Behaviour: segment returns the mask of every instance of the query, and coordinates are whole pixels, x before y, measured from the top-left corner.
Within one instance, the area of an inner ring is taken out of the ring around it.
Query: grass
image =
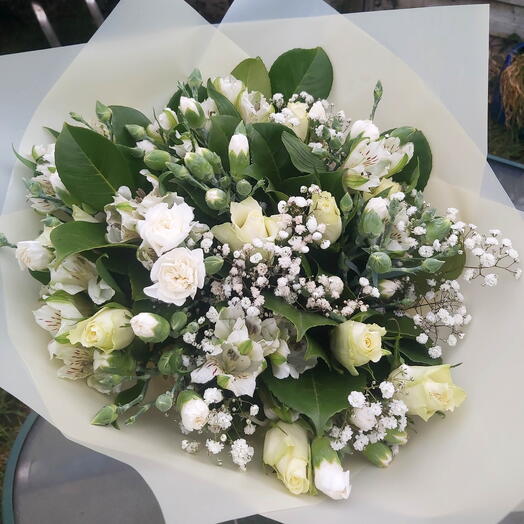
[[[20,428],[29,412],[29,408],[5,391],[0,388],[0,498],[1,500],[5,469],[11,447],[17,435]]]

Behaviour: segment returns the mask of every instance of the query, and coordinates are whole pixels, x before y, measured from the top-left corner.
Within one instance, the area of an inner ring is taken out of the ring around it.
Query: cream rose
[[[325,230],[323,234],[323,239],[326,239],[333,243],[340,237],[342,230],[342,222],[339,209],[333,196],[328,191],[321,191],[323,192],[313,194],[310,216],[314,216],[318,223],[326,226]]]
[[[263,462],[275,470],[279,478],[290,492],[296,495],[309,492],[310,486],[310,448],[306,431],[299,423],[290,424],[279,421],[272,429],[268,430],[265,436],[263,455]]]
[[[80,344],[87,348],[96,348],[107,353],[127,347],[132,341],[134,337],[134,333],[129,324],[132,315],[130,311],[124,308],[116,307],[104,307],[91,317],[75,325],[70,331],[68,337],[71,344]]]
[[[137,231],[146,244],[152,247],[158,256],[180,245],[187,237],[191,230],[192,223],[194,218],[193,209],[185,203],[173,204],[170,208],[167,203],[162,202],[155,205],[147,210],[144,216],[144,220],[137,221]]]
[[[308,132],[308,105],[303,102],[291,102],[287,104],[287,110],[288,114],[284,125],[292,129],[300,140],[305,140]]]
[[[371,361],[378,362],[383,355],[389,354],[389,351],[383,349],[381,345],[381,337],[386,334],[386,329],[376,324],[369,324],[349,320],[333,328],[331,335],[331,349],[336,359],[353,375],[358,375],[356,367],[361,366]]]
[[[453,383],[450,370],[450,364],[434,366],[402,366],[391,373],[389,379],[395,386],[396,391],[394,398],[403,401],[408,408],[408,414],[420,416],[425,422],[438,411],[453,411],[462,404],[466,397],[465,391]]]
[[[16,257],[21,269],[28,269],[32,271],[45,271],[53,258],[52,251],[46,247],[38,240],[34,240],[32,241],[22,241],[17,243],[16,252]]]
[[[159,257],[159,258],[153,265],[151,271],[151,279],[154,284],[144,289],[144,293],[151,297],[167,303],[171,303],[179,306],[183,305],[188,297],[194,298],[197,291],[203,287],[206,273],[202,249],[190,250],[186,248],[176,248]]]
[[[256,238],[263,240],[273,240],[280,228],[280,216],[276,215],[269,217],[264,217],[261,206],[251,196],[240,202],[234,202],[230,204],[231,223],[221,224],[212,228],[213,235],[221,242],[229,244],[232,249],[236,250],[241,249],[244,244],[252,242]]]

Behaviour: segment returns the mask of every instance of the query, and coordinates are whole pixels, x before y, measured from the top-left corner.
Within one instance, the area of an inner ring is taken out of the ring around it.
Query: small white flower
[[[452,347],[456,346],[457,342],[457,338],[454,334],[450,334],[448,337],[447,341],[448,345]]]
[[[257,405],[252,405],[250,408],[250,415],[252,416],[254,416],[258,415],[259,411],[259,406]]]
[[[434,250],[432,246],[421,246],[418,251],[421,257],[428,258],[433,256],[434,252]]]
[[[392,397],[395,391],[395,387],[394,386],[391,382],[387,381],[384,381],[380,383],[379,388],[383,397],[383,398],[388,399]]]
[[[425,333],[421,333],[416,337],[416,341],[420,343],[421,344],[425,344],[428,340],[428,335]]]
[[[431,358],[438,358],[442,355],[442,351],[441,347],[437,345],[431,348],[429,348],[428,353]]]
[[[224,446],[222,442],[209,439],[207,439],[206,442],[206,447],[211,454],[218,454],[223,450]]]
[[[223,395],[220,389],[216,388],[207,388],[204,392],[203,398],[206,403],[206,404],[211,405],[209,404],[220,403],[223,399]]]
[[[496,286],[498,282],[498,278],[496,274],[490,273],[484,277],[484,284],[489,287],[491,287]]]
[[[248,445],[245,439],[236,439],[231,445],[231,454],[233,462],[243,471],[245,471],[247,463],[249,463],[254,455],[254,448]]]
[[[355,408],[360,408],[364,406],[366,402],[366,401],[365,397],[363,393],[358,391],[352,391],[348,396],[348,401],[351,406]]]

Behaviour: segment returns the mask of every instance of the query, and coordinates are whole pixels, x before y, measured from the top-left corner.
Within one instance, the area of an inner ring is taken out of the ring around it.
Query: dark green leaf
[[[317,175],[313,174],[309,174],[307,175],[299,176],[295,177],[287,178],[283,180],[280,187],[286,194],[291,195],[300,195],[300,186],[306,186],[308,187],[312,184],[319,184],[319,180]]]
[[[24,165],[33,171],[36,169],[37,164],[34,162],[22,156],[15,150],[14,146],[12,146],[13,151],[17,159]]]
[[[209,149],[218,154],[222,160],[222,164],[227,171],[229,167],[228,148],[231,137],[235,134],[235,130],[240,120],[238,117],[227,115],[219,115],[211,117],[211,126],[208,137],[208,145]]]
[[[283,133],[281,136],[284,145],[290,156],[292,162],[298,171],[305,173],[316,173],[325,169],[324,163],[318,156],[314,155],[309,147],[301,140],[293,134],[289,133]]]
[[[269,74],[273,93],[281,93],[287,98],[294,94],[305,91],[316,98],[327,98],[331,89],[333,78],[333,69],[329,57],[321,47],[310,49],[293,49],[279,56],[272,65]]]
[[[328,367],[332,367],[330,361],[326,352],[320,343],[312,335],[306,334],[307,349],[304,358],[307,360],[313,358],[320,358],[325,362]]]
[[[342,178],[343,174],[342,171],[335,171],[331,172],[319,172],[318,177],[320,181],[320,185],[323,190],[327,191],[333,195],[338,203],[346,193],[342,183]]]
[[[300,341],[309,329],[319,326],[330,326],[337,325],[336,321],[316,313],[300,310],[285,301],[285,300],[270,293],[264,294],[265,300],[264,307],[281,316],[293,323],[297,331],[297,341]]]
[[[70,193],[96,210],[102,210],[104,206],[112,201],[113,196],[120,186],[127,186],[134,190],[135,185],[126,160],[116,145],[101,135],[88,129],[65,124],[63,129],[58,138],[55,151],[56,165],[62,181]]]
[[[50,133],[54,138],[57,138],[59,136],[60,132],[53,129],[49,127],[44,126],[43,129],[44,129]]]
[[[130,147],[135,147],[135,142],[129,133],[124,127],[128,124],[133,124],[141,126],[145,128],[152,122],[141,112],[133,108],[124,106],[113,105],[109,106],[112,112],[111,122],[111,126],[113,133],[115,142]]]
[[[141,263],[135,262],[129,266],[129,277],[131,288],[132,298],[134,302],[142,300],[146,300],[150,298],[143,291],[144,288],[152,285],[149,273]]]
[[[59,262],[70,255],[94,249],[109,247],[115,247],[136,249],[136,246],[129,244],[110,244],[106,239],[106,226],[102,223],[96,223],[76,221],[72,221],[63,224],[55,228],[51,231],[51,241],[56,250],[56,261]]]
[[[98,275],[115,291],[115,293],[112,299],[113,301],[124,304],[127,304],[128,301],[126,296],[107,267],[107,263],[108,255],[104,254],[97,259],[95,263]]]
[[[266,66],[260,57],[248,58],[239,63],[233,70],[231,74],[236,78],[244,82],[244,83],[250,91],[259,91],[268,99],[272,97],[271,84]]]
[[[347,373],[340,374],[329,371],[325,366],[319,365],[313,369],[306,372],[297,379],[290,378],[284,379],[277,379],[269,372],[262,374],[263,379],[271,393],[283,404],[308,417],[315,427],[317,435],[322,435],[328,420],[337,413],[348,407],[347,397],[351,391],[362,390],[366,384],[366,379],[364,375],[352,376]]]
[[[426,345],[420,344],[415,340],[407,338],[402,338],[399,345],[399,350],[401,354],[415,364],[436,365],[442,364],[442,358],[431,358],[428,353],[428,348]]]
[[[49,284],[50,280],[50,272],[48,271],[35,271],[29,270],[29,272],[34,279],[35,279],[44,285],[45,285]]]
[[[235,117],[240,119],[240,116],[234,105],[223,95],[216,90],[213,85],[210,79],[209,79],[207,84],[207,88],[209,97],[213,99],[217,107],[219,115],[227,115]]]
[[[147,381],[140,380],[133,386],[127,389],[120,392],[115,398],[115,404],[118,406],[122,406],[130,403],[138,399],[142,395],[144,394],[147,387]]]
[[[466,261],[466,254],[461,245],[460,248],[455,255],[444,259],[444,263],[437,273],[433,274],[425,272],[420,272],[410,276],[410,278],[416,287],[417,294],[423,294],[431,288],[427,283],[427,279],[450,280],[457,279],[463,272]]]

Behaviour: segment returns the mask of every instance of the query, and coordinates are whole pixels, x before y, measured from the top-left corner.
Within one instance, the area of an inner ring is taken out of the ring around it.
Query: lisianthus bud
[[[392,263],[390,257],[386,253],[382,252],[375,252],[370,255],[367,264],[369,268],[377,273],[386,273],[392,269]]]
[[[21,269],[28,269],[32,271],[43,271],[47,269],[53,258],[53,254],[51,250],[46,247],[38,240],[32,241],[22,241],[17,243],[16,250],[16,257]]]
[[[357,120],[352,124],[350,131],[350,138],[355,138],[359,136],[373,140],[378,139],[380,134],[378,129],[371,120]]]
[[[207,405],[198,394],[191,390],[184,390],[178,394],[176,405],[180,413],[182,421],[182,424],[187,431],[200,430],[203,428],[207,421],[209,413],[209,409]]]
[[[168,162],[166,166],[174,175],[176,179],[180,182],[186,182],[192,178],[190,173],[188,169],[184,166],[179,164]]]
[[[156,149],[148,152],[144,156],[144,162],[147,167],[153,170],[160,171],[166,169],[166,163],[171,161],[171,155],[166,151]]]
[[[315,487],[320,491],[335,500],[348,499],[351,490],[349,470],[344,471],[342,467],[337,453],[333,450],[327,437],[316,437],[311,444],[312,462],[313,462]]]
[[[229,198],[227,194],[222,190],[218,188],[212,188],[207,191],[205,195],[205,199],[206,203],[211,209],[216,210],[221,210],[226,209],[229,205]]]
[[[204,123],[205,119],[205,115],[203,110],[200,104],[195,99],[182,96],[180,99],[180,103],[179,107],[181,111],[188,123],[190,127],[194,129],[201,128]]]
[[[170,375],[174,374],[181,368],[182,364],[182,355],[183,351],[182,348],[175,348],[163,352],[158,361],[157,366],[160,372],[164,375]]]
[[[242,177],[245,170],[249,165],[250,161],[249,152],[249,145],[247,137],[242,134],[236,134],[231,137],[228,150],[231,176],[236,180],[238,180]]]
[[[438,411],[452,411],[462,403],[466,397],[465,391],[453,383],[450,370],[450,364],[433,366],[403,366],[393,371],[388,378],[395,386],[396,391],[394,398],[403,401],[408,409],[408,414],[420,416],[425,422]]]
[[[312,203],[310,209],[310,216],[314,216],[318,224],[324,224],[326,227],[324,232],[321,238],[329,240],[332,243],[336,242],[340,236],[342,231],[342,222],[340,214],[335,198],[328,191],[323,191],[319,193],[313,193],[312,198]]]
[[[178,119],[175,112],[169,108],[166,107],[158,116],[158,122],[161,128],[166,131],[170,131],[170,130],[178,125]]]
[[[331,349],[336,359],[353,375],[359,375],[355,367],[364,365],[370,361],[377,362],[384,356],[390,352],[381,347],[382,338],[386,333],[386,329],[376,324],[368,324],[349,320],[334,327],[331,333]]]
[[[121,376],[131,376],[135,375],[136,365],[135,359],[127,352],[121,351],[106,353],[98,351],[93,352],[93,370],[96,372]]]
[[[378,285],[379,292],[381,297],[385,299],[389,299],[395,294],[399,287],[399,285],[397,281],[387,279],[379,280]]]
[[[278,477],[290,492],[297,495],[308,492],[310,487],[310,450],[306,430],[298,423],[290,424],[280,421],[274,427],[267,431],[264,442],[263,459],[264,463],[273,468],[276,472]]]
[[[146,136],[146,132],[144,128],[144,127],[134,124],[126,124],[125,127],[128,132],[135,141],[138,142],[144,140]]]
[[[436,217],[426,224],[426,236],[427,242],[431,244],[436,240],[440,240],[444,238],[449,232],[451,228],[451,222],[449,219],[442,217]]]
[[[112,405],[107,405],[100,409],[92,420],[90,424],[96,425],[105,426],[110,424],[116,421],[118,417],[117,409],[118,411],[117,405],[111,404]]]
[[[70,331],[68,336],[69,340],[73,345],[79,343],[85,347],[93,347],[101,350],[107,353],[127,347],[132,341],[134,337],[133,331],[129,325],[129,321],[132,316],[129,310],[124,308],[110,307],[104,307],[91,317],[75,325]]]
[[[96,111],[97,117],[101,123],[106,123],[110,122],[112,115],[112,110],[107,106],[99,101],[96,101]]]
[[[253,188],[251,184],[248,180],[244,179],[242,179],[237,182],[236,186],[236,190],[238,194],[244,196],[248,196],[251,192]]]
[[[392,463],[393,455],[391,449],[385,444],[381,442],[374,443],[368,444],[362,453],[373,464],[378,467],[384,468],[390,465],[391,461]]]
[[[327,118],[326,110],[325,110],[324,106],[321,101],[316,101],[311,107],[308,113],[309,119],[318,121],[318,122],[322,123],[326,122]]]
[[[191,173],[196,179],[200,181],[205,182],[212,180],[214,176],[214,172],[213,168],[209,162],[203,156],[193,152],[190,152],[185,155],[184,159],[184,163]]]
[[[155,402],[155,407],[160,411],[164,413],[168,411],[172,408],[173,404],[173,393],[169,392],[164,393],[158,396]]]
[[[220,174],[222,171],[222,163],[220,157],[214,152],[206,148],[199,147],[201,148],[197,148],[196,153],[204,157],[209,163],[212,167],[215,174]]]
[[[146,312],[142,312],[130,319],[130,324],[136,336],[145,342],[150,343],[155,343],[162,342],[169,336],[170,330],[170,326],[167,320],[159,315]]]
[[[408,435],[407,431],[401,431],[397,429],[388,429],[386,433],[385,440],[388,444],[393,445],[403,445],[407,444],[408,439]]]
[[[181,311],[178,311],[172,314],[170,321],[171,329],[176,333],[180,331],[187,323],[187,316],[185,312]]]
[[[153,141],[160,142],[162,141],[162,136],[159,131],[160,125],[156,122],[153,123],[146,126],[146,132],[147,138]]]
[[[214,256],[205,257],[204,262],[206,269],[206,274],[211,275],[219,272],[223,265],[224,261],[222,257],[214,255]]]

